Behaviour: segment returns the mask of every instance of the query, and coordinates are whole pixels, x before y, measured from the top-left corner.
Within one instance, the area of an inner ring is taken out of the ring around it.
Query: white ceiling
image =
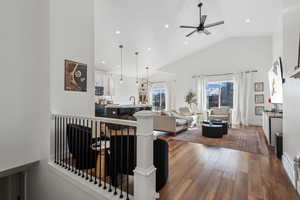
[[[134,51],[140,52],[139,61],[139,73],[145,73],[145,66],[149,66],[152,72],[165,65],[175,61],[187,55],[211,45],[226,38],[234,36],[252,36],[271,35],[278,19],[280,7],[280,0],[204,0],[203,14],[208,14],[207,23],[224,20],[225,24],[218,27],[210,28],[212,34],[208,36],[200,34],[193,34],[188,40],[185,36],[190,30],[179,29],[180,25],[198,25],[198,6],[199,0],[95,0],[95,61],[97,68],[119,73],[120,55],[119,44],[124,44],[124,73],[129,76],[135,76],[135,60]],[[244,23],[247,18],[251,19],[251,23]],[[169,24],[169,29],[164,28],[165,24]],[[115,33],[118,29],[121,33],[119,34]],[[151,47],[151,51],[147,50]],[[100,62],[105,61],[105,64]]]

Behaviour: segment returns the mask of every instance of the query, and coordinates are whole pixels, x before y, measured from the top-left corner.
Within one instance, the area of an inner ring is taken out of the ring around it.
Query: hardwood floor
[[[252,200],[296,200],[300,199],[296,193],[283,170],[281,162],[274,155],[264,155],[239,151],[225,148],[208,146],[176,140],[164,136],[163,138],[167,140],[169,144],[169,177],[167,185],[160,191],[160,200]]]

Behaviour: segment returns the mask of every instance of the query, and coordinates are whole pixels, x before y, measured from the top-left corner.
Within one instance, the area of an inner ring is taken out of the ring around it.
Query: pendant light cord
[[[123,50],[123,45],[121,45],[119,46],[120,50],[121,64],[120,62],[121,66],[121,79],[120,79],[122,82],[123,78],[123,55],[122,48]]]
[[[136,58],[136,82],[138,85],[138,52],[135,52]]]

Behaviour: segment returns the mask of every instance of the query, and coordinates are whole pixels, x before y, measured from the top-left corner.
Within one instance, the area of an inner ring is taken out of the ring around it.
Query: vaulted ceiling
[[[134,52],[138,51],[140,53],[139,60],[139,69],[140,73],[145,72],[145,66],[150,66],[150,70],[154,71],[163,66],[224,39],[231,37],[271,35],[276,24],[280,12],[280,0],[203,0],[204,5],[203,10],[203,14],[208,14],[207,23],[224,20],[225,24],[218,27],[211,28],[212,35],[195,34],[188,38],[184,36],[192,30],[179,29],[179,25],[198,25],[199,21],[198,16],[199,16],[197,4],[201,1],[198,0],[95,0],[95,62],[97,68],[118,73],[120,70],[120,51],[117,45],[124,44],[124,73],[129,76],[135,76],[135,57]]]

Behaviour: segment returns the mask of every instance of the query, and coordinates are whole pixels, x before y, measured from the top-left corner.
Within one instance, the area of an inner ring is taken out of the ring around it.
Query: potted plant
[[[185,101],[189,106],[191,109],[192,104],[196,104],[197,106],[197,98],[195,93],[191,91],[189,92],[188,93],[185,98]]]

